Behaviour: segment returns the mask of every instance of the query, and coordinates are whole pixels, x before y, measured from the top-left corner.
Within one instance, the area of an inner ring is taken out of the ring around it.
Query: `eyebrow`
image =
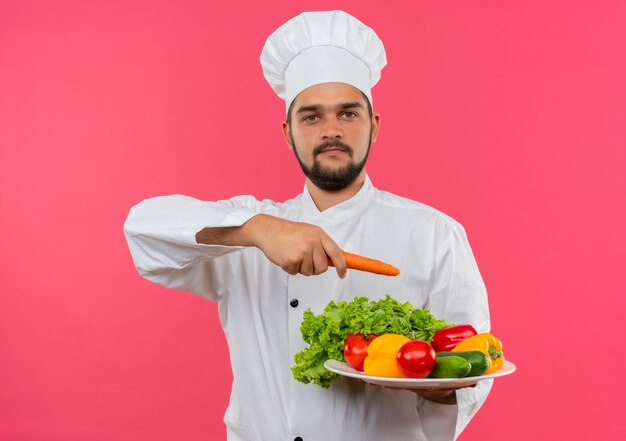
[[[341,103],[334,107],[338,110],[344,110],[356,108],[364,109],[363,105],[359,102],[344,102],[346,103]],[[311,105],[303,106],[298,109],[296,113],[299,114],[311,111],[315,112],[319,112],[323,107],[323,106],[316,104]]]

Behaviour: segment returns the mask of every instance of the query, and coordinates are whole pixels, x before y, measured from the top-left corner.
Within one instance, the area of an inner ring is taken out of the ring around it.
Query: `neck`
[[[331,191],[322,190],[316,186],[307,178],[306,183],[307,188],[315,204],[320,211],[325,211],[325,210],[341,203],[353,197],[363,186],[365,179],[365,170],[364,168],[355,181],[347,187],[341,190]]]

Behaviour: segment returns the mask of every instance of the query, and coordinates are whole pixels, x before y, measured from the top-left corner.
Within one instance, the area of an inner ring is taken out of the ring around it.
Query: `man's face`
[[[347,187],[363,174],[371,142],[376,140],[379,124],[379,114],[370,117],[366,100],[358,89],[343,83],[324,83],[307,88],[298,95],[291,106],[290,123],[283,122],[283,131],[288,144],[295,154],[306,176],[321,190],[336,191]]]

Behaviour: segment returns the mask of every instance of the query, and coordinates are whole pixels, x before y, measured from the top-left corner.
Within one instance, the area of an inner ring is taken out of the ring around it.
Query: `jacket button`
[[[295,438],[294,441],[303,441],[303,438],[298,436],[298,437]]]
[[[290,305],[294,308],[295,308],[299,305],[299,301],[297,299],[293,299],[290,301]],[[300,440],[301,441],[302,441],[301,437]],[[296,439],[297,441],[297,438]]]

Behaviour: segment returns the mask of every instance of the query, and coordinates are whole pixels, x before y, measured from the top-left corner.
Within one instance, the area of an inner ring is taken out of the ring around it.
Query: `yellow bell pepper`
[[[475,351],[480,351],[487,355],[489,359],[489,366],[485,374],[489,374],[494,372],[501,368],[504,362],[504,358],[502,350],[502,342],[490,333],[481,333],[463,340],[462,342],[452,349],[452,352]]]
[[[406,336],[395,334],[384,334],[374,339],[368,346],[368,354],[364,361],[364,371],[367,375],[383,377],[387,377],[406,378],[399,370],[397,366],[397,354],[401,346],[410,341]]]

